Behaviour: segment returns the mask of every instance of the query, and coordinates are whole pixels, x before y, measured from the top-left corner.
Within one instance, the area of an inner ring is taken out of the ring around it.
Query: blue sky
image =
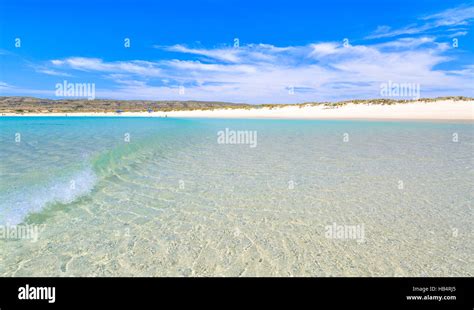
[[[474,1],[366,1],[298,1],[216,1],[40,1],[0,0],[0,95],[34,96],[57,99],[55,92],[57,83],[95,83],[96,98],[168,100],[203,100],[260,103],[283,103],[380,97],[380,85],[387,82],[420,84],[421,97],[453,95],[474,96],[474,41],[471,36],[474,19]],[[130,38],[130,47],[124,47],[124,38]]]

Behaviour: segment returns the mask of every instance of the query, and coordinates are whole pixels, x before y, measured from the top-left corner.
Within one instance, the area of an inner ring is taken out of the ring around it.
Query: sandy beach
[[[72,113],[27,113],[23,114],[3,113],[2,116],[109,116],[142,117],[209,118],[236,118],[275,119],[374,119],[427,120],[465,120],[470,121],[474,120],[474,101],[457,101],[447,100],[445,101],[426,102],[418,101],[410,103],[404,103],[388,105],[374,104],[355,104],[351,103],[341,106],[313,105],[285,105],[280,108],[231,109],[226,109],[175,111],[166,112],[162,111],[150,112],[125,112],[117,113],[113,112],[105,113],[88,112]]]

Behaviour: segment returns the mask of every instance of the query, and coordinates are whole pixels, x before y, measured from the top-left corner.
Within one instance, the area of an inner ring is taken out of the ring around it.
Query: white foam
[[[59,180],[54,181],[45,186],[40,186],[32,188],[21,189],[13,193],[9,194],[0,201],[0,225],[15,225],[21,223],[28,214],[41,211],[46,205],[54,203],[59,203],[68,204],[80,197],[88,194],[94,187],[97,178],[92,169],[88,168],[68,177],[64,177]]]

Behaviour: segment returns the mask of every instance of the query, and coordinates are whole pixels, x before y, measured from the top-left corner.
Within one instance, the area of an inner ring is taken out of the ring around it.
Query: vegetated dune
[[[205,110],[230,109],[275,109],[287,107],[294,107],[323,106],[330,108],[336,108],[350,104],[373,105],[384,105],[405,104],[417,102],[459,101],[474,101],[474,98],[457,96],[430,98],[423,98],[416,100],[373,99],[355,100],[349,100],[337,102],[308,102],[296,104],[261,104],[257,105],[238,103],[203,101],[139,100],[123,100],[101,99],[92,100],[82,99],[59,99],[57,100],[26,97],[5,96],[0,98],[0,113],[5,114],[52,113],[96,113],[131,112],[161,112],[182,111]]]

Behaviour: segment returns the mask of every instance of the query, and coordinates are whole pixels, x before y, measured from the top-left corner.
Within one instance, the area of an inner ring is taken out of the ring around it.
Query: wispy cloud
[[[453,72],[434,69],[439,65],[452,59],[444,54],[450,46],[436,42],[432,36],[421,38],[404,38],[379,44],[367,45],[345,45],[335,42],[324,42],[288,48],[258,44],[242,47],[242,51],[230,47],[223,51],[237,55],[248,54],[261,54],[269,56],[261,59],[253,58],[231,62],[215,59],[203,60],[165,60],[153,63],[138,61],[107,62],[99,59],[79,58],[59,60],[52,62],[56,67],[110,73],[106,76],[118,85],[113,89],[97,89],[98,96],[120,98],[221,100],[252,103],[271,102],[296,102],[320,100],[337,100],[358,97],[379,97],[380,84],[389,80],[404,83],[420,83],[423,95],[439,95],[447,90],[454,91],[458,94],[473,95],[465,86],[473,82],[470,67]],[[222,52],[222,48],[206,49],[211,54]],[[182,50],[183,55],[195,55],[193,50]]]
[[[5,82],[1,81],[0,82],[0,91],[3,90],[8,90],[14,87],[12,87],[12,86]]]
[[[402,35],[412,35],[419,34],[442,27],[450,27],[468,25],[474,20],[474,6],[463,5],[458,7],[449,9],[435,14],[425,16],[420,18],[419,22],[397,29],[393,29],[389,26],[385,25],[380,26],[371,34],[366,37],[366,39],[370,39],[394,37]]]
[[[72,74],[51,69],[43,68],[36,68],[36,72],[48,75],[55,76],[72,77]]]
[[[60,66],[66,68],[70,68],[75,70],[88,71],[111,72],[123,72],[145,76],[160,76],[161,72],[156,63],[140,60],[131,61],[105,62],[101,59],[97,58],[73,57],[69,57],[71,58],[51,60],[51,64],[55,66]]]
[[[465,25],[474,19],[474,6],[463,5],[458,7],[449,9],[442,12],[426,16],[421,19],[425,20],[432,21],[432,25],[436,27],[445,26],[452,26]]]
[[[51,97],[54,96],[54,90],[35,89],[18,87],[7,83],[2,81],[0,81],[0,93],[2,96],[5,95],[12,95],[12,91],[15,95],[21,94],[21,96],[29,95],[38,96],[38,95]]]
[[[187,48],[186,46],[177,44],[179,45],[175,45],[166,47],[155,45],[155,48],[159,48],[174,52],[184,53],[204,56],[209,58],[221,60],[229,62],[237,62],[241,59],[238,56],[238,49],[221,48],[223,49],[199,49]]]

